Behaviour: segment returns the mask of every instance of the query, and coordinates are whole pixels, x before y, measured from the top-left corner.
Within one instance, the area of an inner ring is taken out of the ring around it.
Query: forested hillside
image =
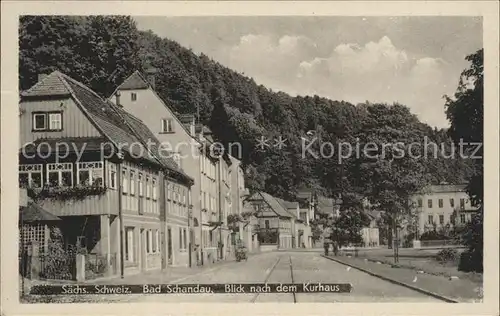
[[[21,18],[19,41],[20,49],[19,72],[19,89],[26,89],[36,83],[38,73],[47,73],[56,69],[88,85],[104,97],[108,97],[117,85],[137,69],[142,70],[150,66],[157,68],[156,88],[162,98],[181,113],[199,113],[200,121],[211,127],[217,139],[224,143],[239,142],[243,145],[243,161],[246,167],[247,185],[254,189],[263,189],[270,193],[283,198],[293,200],[298,189],[305,186],[318,188],[329,195],[348,192],[357,196],[367,195],[376,201],[387,199],[386,193],[402,187],[407,192],[413,192],[425,184],[445,181],[451,183],[463,182],[468,176],[468,162],[457,156],[453,159],[436,158],[432,155],[419,159],[391,157],[376,159],[352,156],[339,165],[336,154],[329,158],[316,158],[309,154],[302,158],[301,138],[314,129],[314,137],[333,144],[348,142],[355,146],[358,141],[363,144],[370,142],[378,144],[402,142],[407,145],[413,141],[423,145],[425,136],[431,142],[452,144],[445,130],[434,129],[421,122],[404,105],[368,104],[353,105],[347,102],[331,100],[317,96],[294,97],[282,92],[275,92],[203,55],[199,56],[170,39],[163,39],[151,32],[139,31],[131,17],[39,17],[27,16]],[[256,150],[257,139],[263,136],[271,140],[281,135],[286,141],[286,147],[280,150],[272,147],[264,151]],[[320,151],[319,141],[310,147]],[[435,105],[444,109],[444,103]],[[331,148],[324,148],[327,153]]]

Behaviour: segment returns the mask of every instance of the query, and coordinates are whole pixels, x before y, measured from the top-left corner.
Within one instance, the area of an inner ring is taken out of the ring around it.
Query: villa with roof
[[[58,217],[65,245],[77,247],[81,251],[101,256],[111,273],[131,273],[147,270],[165,268],[174,251],[167,241],[175,239],[187,245],[189,237],[187,229],[180,229],[173,238],[173,232],[167,229],[166,220],[167,206],[179,217],[187,220],[190,201],[190,192],[194,181],[161,147],[159,141],[142,121],[113,103],[103,99],[83,84],[55,70],[41,79],[33,87],[21,93],[20,110],[20,137],[22,147],[19,152],[19,179],[21,185],[27,187],[31,198],[37,200],[41,208]],[[163,202],[170,197],[171,205]]]

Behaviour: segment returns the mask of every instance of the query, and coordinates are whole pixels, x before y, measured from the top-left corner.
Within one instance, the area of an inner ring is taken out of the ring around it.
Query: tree
[[[449,131],[450,135],[456,143],[460,142],[482,144],[484,136],[483,133],[483,115],[484,99],[483,95],[484,83],[483,48],[472,54],[467,56],[466,60],[470,62],[470,66],[462,72],[457,89],[453,97],[446,96],[446,115],[451,124]],[[481,145],[480,151],[476,153],[477,158],[473,159],[473,172],[469,179],[467,190],[473,205],[479,208],[478,212],[473,218],[471,222],[467,224],[463,232],[462,237],[468,249],[461,257],[460,269],[465,270],[483,271],[483,219],[484,215],[483,202],[483,149]],[[471,154],[472,148],[467,148],[466,153]]]
[[[410,201],[411,196],[421,191],[429,182],[426,172],[426,164],[430,162],[419,157],[423,157],[423,147],[411,147],[407,145],[421,142],[424,134],[418,127],[419,120],[405,107],[401,105],[370,104],[366,106],[367,116],[363,124],[363,132],[360,136],[362,148],[373,148],[370,153],[365,150],[364,155],[358,159],[359,171],[356,175],[358,183],[364,183],[365,193],[372,206],[384,212],[384,218],[391,231],[395,233],[398,239],[398,232],[404,221],[410,220],[414,215],[414,205]],[[398,240],[394,249],[396,262],[398,260]],[[389,235],[389,248],[392,242],[392,235]]]

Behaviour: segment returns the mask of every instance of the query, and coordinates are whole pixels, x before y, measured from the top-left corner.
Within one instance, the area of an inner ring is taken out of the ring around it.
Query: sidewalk
[[[388,281],[436,296],[446,298],[450,301],[463,302],[479,302],[481,298],[482,285],[467,279],[451,279],[447,277],[424,273],[420,270],[416,270],[399,267],[393,267],[389,264],[369,260],[365,258],[345,256],[328,256],[329,259],[347,265]]]

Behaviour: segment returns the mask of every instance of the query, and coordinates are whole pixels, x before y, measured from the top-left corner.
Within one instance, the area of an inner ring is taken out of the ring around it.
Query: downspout
[[[122,198],[123,192],[122,169],[122,160],[119,156],[120,159],[117,165],[117,171],[118,193],[118,209],[120,228],[120,274],[121,278],[124,278],[124,232],[123,213]]]
[[[192,211],[191,202],[191,186],[188,187],[188,193],[187,191],[188,197],[187,205],[188,207],[188,217],[187,221],[189,238],[189,243],[188,247],[189,255],[188,254],[189,262],[189,266],[191,269],[192,265],[192,253],[191,226]]]
[[[219,165],[218,172],[218,178],[219,204],[219,246],[218,244],[219,252],[219,259],[222,260],[223,258],[223,252],[222,241],[223,243],[222,234],[222,225],[223,221],[222,214],[222,190],[221,186],[222,182],[221,174],[222,164],[220,159],[219,157],[218,164]]]
[[[168,255],[166,252],[166,246],[165,242],[166,238],[166,224],[167,220],[166,213],[166,202],[165,191],[166,171],[163,169],[160,173],[159,186],[160,191],[159,200],[160,206],[159,204],[160,212],[160,222],[161,242],[160,240],[161,248],[161,268],[162,270],[166,269],[168,265],[167,260],[168,262]]]

